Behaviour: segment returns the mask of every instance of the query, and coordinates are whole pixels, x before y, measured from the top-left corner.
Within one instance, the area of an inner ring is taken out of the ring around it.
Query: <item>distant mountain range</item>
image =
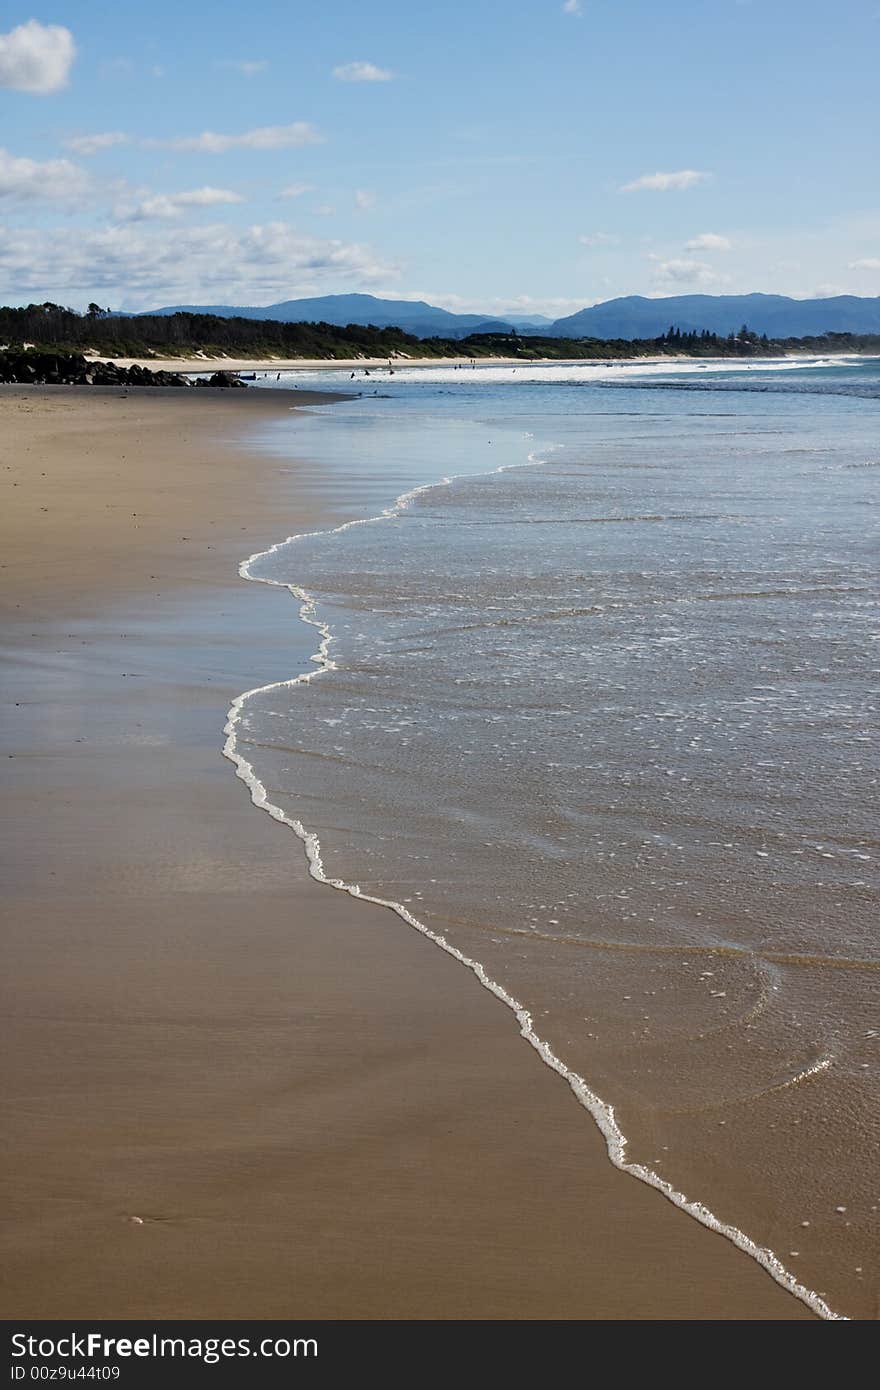
[[[163,316],[181,312],[214,314],[224,317],[237,316],[260,320],[323,322],[336,326],[371,324],[379,328],[396,326],[418,337],[463,337],[475,332],[532,331],[549,329],[552,320],[541,315],[500,319],[484,314],[455,314],[421,301],[379,299],[367,294],[353,293],[285,301],[264,307],[216,305],[205,306],[179,305],[160,308],[148,312]]]
[[[291,300],[260,307],[218,305],[204,306],[184,305],[170,306],[150,311],[161,316],[184,312],[289,322],[325,322],[336,326],[372,324],[379,328],[396,326],[418,337],[461,338],[476,332],[517,331],[533,335],[631,339],[657,337],[672,326],[688,331],[708,330],[724,336],[745,324],[754,332],[776,338],[817,335],[827,332],[880,333],[880,298],[845,296],[799,300],[784,296],[755,293],[729,296],[687,295],[659,298],[632,296],[610,300],[553,321],[540,315],[499,318],[476,314],[455,314],[422,301],[380,299],[367,294],[346,294]]]
[[[755,293],[729,296],[689,295],[660,298],[633,296],[606,301],[555,321],[547,331],[555,336],[610,338],[652,338],[664,333],[671,325],[686,332],[708,330],[724,336],[746,324],[751,331],[777,338],[817,335],[827,332],[880,333],[880,298],[845,296],[799,300],[784,296]]]

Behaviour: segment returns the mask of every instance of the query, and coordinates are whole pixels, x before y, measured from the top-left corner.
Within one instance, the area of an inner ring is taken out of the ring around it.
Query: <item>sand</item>
[[[286,594],[238,579],[238,559],[296,529],[321,526],[328,505],[319,485],[246,440],[258,416],[307,403],[306,392],[157,392],[87,387],[0,390],[4,639],[3,1101],[3,1314],[8,1318],[205,1318],[780,1319],[812,1316],[745,1255],[609,1164],[600,1135],[565,1085],[519,1037],[514,1017],[463,969],[394,916],[308,880],[298,840],[255,808],[220,750],[227,705],[241,690],[300,670],[313,643]]]
[[[465,356],[444,358],[434,357],[409,358],[404,354],[394,354],[390,357],[339,359],[317,358],[269,358],[259,359],[229,356],[209,356],[204,354],[183,357],[163,356],[135,358],[112,358],[116,365],[127,368],[136,365],[154,370],[160,369],[185,373],[208,374],[218,371],[268,373],[322,372],[337,371],[346,377],[339,382],[342,388],[347,387],[352,370],[357,374],[353,389],[364,385],[359,379],[366,370],[381,376],[391,362],[394,370],[458,367],[469,370],[474,362],[480,367],[507,366],[520,368],[538,365],[558,366],[563,365],[613,366],[661,364],[686,358],[686,354],[657,354],[630,358],[584,359],[579,362],[568,362],[555,358],[524,359],[516,357],[490,356],[475,358]],[[87,353],[96,360],[106,360],[96,353]]]
[[[396,354],[391,357],[338,359],[318,358],[272,358],[256,359],[248,357],[192,355],[186,357],[110,358],[120,367],[142,366],[154,370],[158,369],[188,373],[210,374],[219,370],[248,373],[337,371],[346,373],[345,386],[353,370],[362,376],[365,371],[387,373],[389,360],[393,365],[394,370],[416,368],[460,367],[468,368],[475,359],[466,356],[447,358],[410,358],[403,354]],[[482,357],[477,360],[480,366],[522,365],[522,359],[503,357]],[[102,360],[98,354],[88,354],[98,360]]]

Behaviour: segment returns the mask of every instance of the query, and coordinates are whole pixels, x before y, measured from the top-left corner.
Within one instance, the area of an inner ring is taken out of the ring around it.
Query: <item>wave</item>
[[[628,378],[636,378],[639,383],[657,376],[710,375],[737,373],[753,374],[853,368],[878,359],[849,355],[837,357],[743,359],[739,358],[687,359],[632,359],[570,362],[548,361],[513,365],[439,366],[407,366],[395,361],[393,377],[395,387],[414,383],[476,385],[615,382],[628,385]],[[266,385],[290,385],[286,378],[292,376],[299,380],[325,379],[335,371],[329,362],[325,369],[281,372],[281,381]],[[388,373],[379,367],[370,369],[370,384],[385,380]]]
[[[578,1102],[592,1117],[605,1140],[609,1160],[618,1169],[660,1192],[674,1205],[751,1257],[780,1285],[824,1320],[850,1320],[830,1307],[820,1293],[803,1285],[774,1251],[753,1241],[743,1230],[717,1217],[703,1202],[690,1198],[645,1164],[633,1162],[627,1157],[628,1139],[619,1125],[613,1105],[598,1095],[581,1075],[567,1066],[537,1032],[530,1011],[499,982],[490,976],[481,962],[465,954],[415,916],[404,903],[363,892],[358,885],[326,874],[318,835],[270,800],[269,792],[238,747],[238,728],[248,700],[273,690],[294,689],[339,669],[329,653],[334,636],[328,624],[319,619],[316,599],[301,586],[252,574],[256,562],[278,552],[281,548],[310,537],[331,536],[359,526],[397,517],[421,494],[456,481],[449,477],[402,492],[392,505],[375,516],[356,519],[330,529],[296,534],[246,558],[238,567],[242,579],[287,590],[299,603],[299,617],[320,634],[319,646],[310,659],[314,667],[288,679],[269,683],[244,692],[231,703],[224,729],[223,755],[235,766],[236,775],[247,786],[254,806],[291,829],[303,844],[310,875],[315,880],[352,897],[388,909],[472,972],[481,985],[514,1013],[521,1034],[549,1068],[565,1079]],[[488,472],[497,473],[548,461],[530,454],[526,464],[504,465]],[[830,1066],[830,1059],[824,1059],[797,1079]]]

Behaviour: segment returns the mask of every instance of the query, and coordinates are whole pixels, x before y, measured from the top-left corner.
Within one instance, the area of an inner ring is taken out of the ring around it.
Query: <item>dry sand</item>
[[[258,359],[227,356],[211,356],[120,358],[108,359],[125,368],[136,365],[155,370],[160,369],[184,373],[209,374],[219,371],[268,373],[322,372],[337,371],[345,377],[339,381],[341,389],[348,387],[351,371],[357,373],[354,386],[359,387],[364,383],[358,379],[366,370],[381,377],[391,361],[394,370],[455,367],[469,369],[474,362],[480,367],[507,366],[511,367],[585,365],[598,367],[608,365],[617,366],[662,364],[685,359],[687,354],[656,354],[629,358],[587,359],[576,361],[554,358],[525,359],[514,357],[488,357],[412,358],[402,354],[395,354],[390,357],[341,359],[273,358]],[[108,360],[95,353],[87,353],[96,360]],[[731,358],[731,362],[738,363],[743,359]]]
[[[342,359],[274,358],[257,359],[228,356],[207,356],[131,358],[110,358],[120,367],[141,366],[154,370],[159,369],[187,373],[212,373],[217,371],[254,372],[338,371],[346,373],[346,384],[351,371],[387,372],[389,360],[395,369],[409,368],[468,367],[475,359],[466,356],[447,358],[410,358],[403,354],[396,354],[391,357]],[[484,357],[476,359],[481,366],[511,365],[522,366],[522,359],[501,357]],[[100,354],[87,354],[101,361]]]
[[[247,432],[260,412],[287,411],[298,394],[7,388],[0,392],[5,685],[4,1110],[3,1314],[7,1317],[609,1318],[797,1318],[811,1315],[743,1254],[610,1165],[591,1119],[519,1036],[514,1018],[463,969],[391,914],[309,881],[297,840],[255,809],[219,751],[227,706],[239,690],[301,670],[311,642],[286,594],[238,580],[237,559],[293,530],[323,524],[321,487],[306,488],[289,461],[247,449]]]

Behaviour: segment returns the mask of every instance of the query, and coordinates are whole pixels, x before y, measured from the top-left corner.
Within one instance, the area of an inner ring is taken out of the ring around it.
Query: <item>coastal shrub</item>
[[[49,302],[20,308],[0,307],[0,344],[18,347],[30,342],[47,349],[96,352],[103,356],[146,357],[191,355],[198,352],[208,357],[343,359],[361,357],[504,357],[525,360],[540,358],[557,360],[627,358],[649,355],[690,356],[764,356],[790,352],[880,352],[880,335],[824,334],[820,336],[774,340],[743,327],[725,338],[706,331],[683,331],[673,324],[661,337],[644,340],[546,337],[499,331],[476,333],[459,340],[436,337],[420,339],[398,327],[350,324],[341,327],[322,322],[288,322],[181,312],[167,315],[114,315],[93,305],[86,314]]]

